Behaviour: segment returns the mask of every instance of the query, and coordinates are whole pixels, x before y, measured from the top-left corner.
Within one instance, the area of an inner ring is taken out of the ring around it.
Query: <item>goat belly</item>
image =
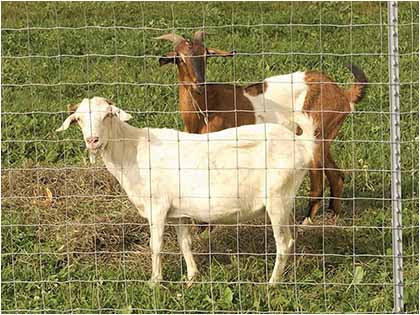
[[[202,222],[208,223],[231,224],[242,223],[253,219],[261,215],[265,208],[263,207],[256,209],[245,209],[240,207],[232,208],[225,208],[226,202],[222,201],[222,206],[217,206],[218,201],[217,200],[210,202],[209,208],[200,210],[196,208],[172,208],[168,214],[168,219],[173,219],[186,217]],[[191,202],[190,205],[194,204],[194,202]],[[185,199],[186,203],[189,200]]]

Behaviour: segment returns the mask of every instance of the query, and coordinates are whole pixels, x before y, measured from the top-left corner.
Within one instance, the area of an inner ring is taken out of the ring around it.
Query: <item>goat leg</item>
[[[330,194],[329,209],[332,209],[336,215],[340,215],[341,203],[341,197],[343,192],[344,186],[344,174],[339,168],[336,163],[333,159],[330,152],[328,151],[325,163],[326,163],[326,168],[325,172],[329,183],[330,189]]]

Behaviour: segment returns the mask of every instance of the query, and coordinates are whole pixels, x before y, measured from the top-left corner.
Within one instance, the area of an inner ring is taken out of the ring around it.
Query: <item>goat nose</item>
[[[87,143],[90,144],[94,144],[98,142],[99,141],[99,137],[87,137],[86,140]]]

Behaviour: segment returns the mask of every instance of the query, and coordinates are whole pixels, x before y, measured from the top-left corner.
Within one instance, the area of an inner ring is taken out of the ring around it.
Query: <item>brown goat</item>
[[[311,185],[311,190],[307,216],[304,222],[309,224],[320,207],[323,190],[323,172],[325,172],[331,190],[329,208],[338,214],[340,210],[344,181],[344,175],[331,156],[330,147],[347,115],[353,110],[354,104],[361,100],[367,80],[365,74],[354,65],[348,66],[358,82],[347,90],[342,89],[328,76],[316,71],[299,72],[266,78],[263,82],[244,86],[229,84],[205,84],[206,57],[220,56],[225,57],[234,55],[235,51],[229,52],[205,47],[203,43],[204,32],[197,31],[191,41],[175,34],[167,34],[157,38],[174,42],[174,50],[159,59],[160,65],[174,63],[178,66],[179,90],[179,107],[185,127],[185,131],[192,133],[204,133],[213,132],[237,126],[259,123],[292,123],[294,111],[305,111],[314,119],[318,132],[317,136],[320,140],[315,151],[310,173]]]

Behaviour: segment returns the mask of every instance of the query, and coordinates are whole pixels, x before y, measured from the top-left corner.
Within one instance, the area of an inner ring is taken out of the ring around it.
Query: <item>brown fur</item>
[[[248,89],[252,93],[257,93],[265,91],[267,85],[259,83],[245,87],[223,84],[208,84],[204,83],[206,58],[212,56],[220,56],[225,57],[232,56],[234,52],[229,52],[211,48],[205,48],[203,44],[200,40],[196,39],[192,41],[184,40],[177,43],[174,52],[169,52],[166,57],[160,59],[160,65],[170,62],[175,62],[178,68],[180,112],[184,123],[185,131],[192,133],[205,133],[218,131],[232,127],[251,124],[255,124],[256,120],[252,105],[248,98],[244,96],[244,89]]]
[[[305,99],[303,108],[313,119],[318,131],[317,138],[321,140],[317,145],[314,156],[310,173],[311,183],[311,199],[309,203],[307,216],[313,218],[317,212],[321,205],[321,198],[323,191],[323,171],[326,175],[331,189],[331,197],[329,208],[333,209],[337,214],[340,210],[341,204],[340,198],[343,192],[344,180],[344,175],[333,159],[330,152],[330,147],[346,117],[351,111],[350,102],[358,101],[362,95],[363,91],[363,84],[355,84],[348,90],[344,90],[337,85],[332,79],[325,75],[318,72],[310,71],[312,72],[306,72],[305,81],[308,85],[309,89]]]
[[[192,133],[205,133],[218,131],[232,127],[251,124],[255,124],[256,121],[251,102],[244,95],[242,87],[236,87],[232,85],[206,84],[203,87],[203,94],[196,93],[190,86],[180,86],[179,91],[180,109],[186,131]],[[205,117],[208,121],[207,125]]]
[[[353,103],[357,103],[358,102],[362,99],[363,95],[363,90],[360,85],[353,85],[350,89],[345,91],[344,93],[349,102]]]
[[[188,41],[182,40],[176,44],[175,52],[168,53],[166,58],[160,59],[161,65],[172,61],[177,63],[178,69],[180,110],[185,127],[185,131],[192,133],[205,133],[218,131],[228,128],[255,123],[256,119],[251,102],[243,94],[254,96],[264,93],[267,87],[265,82],[253,84],[244,87],[225,84],[204,84],[206,58],[210,56],[232,56],[234,53],[205,47],[201,40]],[[344,175],[331,156],[330,147],[346,117],[351,110],[350,103],[356,103],[363,97],[364,85],[367,81],[363,71],[352,65],[348,65],[358,82],[347,90],[342,89],[329,77],[319,72],[313,71],[306,72],[305,81],[309,87],[304,103],[303,109],[312,117],[317,128],[316,135],[319,141],[315,150],[310,173],[311,183],[311,189],[308,216],[313,217],[321,206],[320,200],[323,192],[323,171],[326,175],[331,188],[330,208],[338,214],[341,204],[340,199],[342,194],[344,182]],[[302,129],[297,126],[296,135],[302,134]],[[200,58],[200,62],[193,63],[194,58]],[[184,56],[184,60],[180,60],[179,56]]]
[[[339,214],[341,206],[341,197],[344,187],[344,175],[332,157],[330,151],[330,147],[348,114],[352,111],[349,102],[357,99],[348,95],[353,95],[359,98],[362,93],[363,85],[354,85],[348,90],[343,90],[330,78],[321,72],[306,72],[305,82],[309,85],[303,108],[313,119],[317,130],[316,135],[320,141],[316,147],[310,173],[311,183],[310,199],[307,216],[313,218],[316,214],[321,205],[322,194],[324,190],[323,179],[323,172],[326,176],[331,190],[329,208]],[[180,107],[185,126],[185,130],[192,133],[204,133],[213,132],[241,125],[254,124],[256,120],[252,105],[244,95],[245,91],[249,95],[255,96],[262,93],[266,90],[265,84],[255,84],[244,87],[229,85],[218,85],[204,84],[205,93],[198,94],[189,86],[180,86]],[[193,105],[193,101],[206,114],[206,104],[208,111],[208,126],[203,116]],[[302,131],[298,125],[295,134],[300,135]],[[237,116],[235,118],[235,93],[236,99]],[[204,95],[207,95],[207,101],[205,101]],[[182,113],[183,109],[189,113]]]
[[[257,83],[249,85],[245,87],[244,86],[244,91],[249,95],[254,97],[265,92],[267,89],[267,83],[265,82],[261,83]]]

